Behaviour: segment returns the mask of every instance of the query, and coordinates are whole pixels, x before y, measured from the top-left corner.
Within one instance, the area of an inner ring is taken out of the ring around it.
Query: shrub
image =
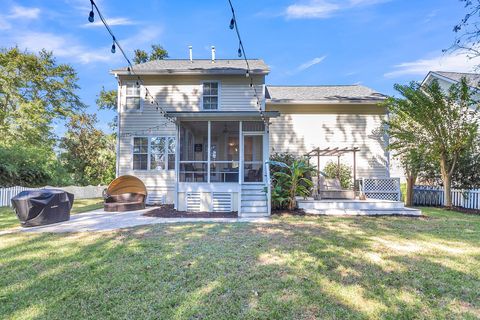
[[[341,187],[344,189],[348,189],[352,187],[353,186],[352,182],[352,171],[351,169],[348,165],[340,163],[340,176],[339,178]],[[337,163],[333,161],[329,161],[325,166],[323,172],[324,176],[331,179],[338,178],[338,165]]]
[[[315,168],[307,163],[306,159],[298,159],[300,160],[295,160],[289,165],[285,163],[276,161],[270,161],[270,164],[278,170],[273,173],[272,181],[273,179],[272,188],[272,204],[281,208],[286,206],[288,210],[294,210],[296,205],[296,201],[295,197],[298,196],[307,197],[310,193],[311,188],[313,187],[313,183],[310,178],[311,174],[315,171]]]

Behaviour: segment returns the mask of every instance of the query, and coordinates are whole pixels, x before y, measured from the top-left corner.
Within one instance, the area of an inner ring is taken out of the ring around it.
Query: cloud
[[[286,8],[284,14],[289,19],[305,19],[310,18],[323,19],[328,18],[337,12],[344,10],[373,5],[389,1],[391,0],[350,0],[346,1],[336,0],[311,0],[294,3]]]
[[[480,64],[480,57],[472,58],[465,52],[455,52],[448,54],[440,55],[430,58],[424,58],[408,62],[404,62],[393,66],[393,70],[383,75],[387,78],[394,78],[409,75],[415,76],[416,75],[425,75],[430,71],[445,71],[468,72],[474,71]]]
[[[127,18],[119,17],[118,18],[114,18],[106,19],[107,22],[109,26],[118,26],[133,25],[137,23]],[[96,19],[96,21],[92,23],[87,23],[82,26],[86,27],[103,27],[103,23],[98,19]]]
[[[113,58],[108,47],[97,49],[91,49],[81,44],[72,37],[41,32],[30,32],[19,34],[12,40],[21,48],[25,48],[36,52],[45,49],[53,52],[56,57],[66,57],[82,64],[87,64],[92,62],[105,61],[111,61]]]
[[[9,15],[8,14],[8,18],[15,19],[21,18],[24,19],[35,19],[39,17],[41,10],[38,8],[29,7],[17,6],[13,6]]]
[[[304,63],[300,65],[297,69],[298,72],[303,71],[309,68],[322,62],[326,57],[327,56],[323,56],[321,57],[317,57]]]

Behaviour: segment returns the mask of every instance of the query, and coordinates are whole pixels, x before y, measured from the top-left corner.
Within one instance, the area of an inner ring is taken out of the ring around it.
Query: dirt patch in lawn
[[[174,209],[173,205],[162,205],[153,210],[147,212],[142,215],[150,217],[169,218],[237,218],[239,213],[235,212],[197,212],[179,211]]]

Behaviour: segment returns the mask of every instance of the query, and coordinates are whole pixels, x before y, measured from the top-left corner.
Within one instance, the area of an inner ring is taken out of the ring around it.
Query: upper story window
[[[219,83],[217,82],[204,82],[203,85],[203,109],[206,110],[217,110],[218,108]]]
[[[134,82],[130,83],[126,83],[126,97],[125,110],[140,110],[141,102],[141,87]]]

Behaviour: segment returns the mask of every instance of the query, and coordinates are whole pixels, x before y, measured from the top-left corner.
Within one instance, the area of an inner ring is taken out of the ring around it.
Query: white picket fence
[[[445,206],[444,193],[443,189],[439,188],[428,187],[422,186],[415,186],[414,189],[414,195],[413,199],[414,205],[423,206]],[[475,209],[480,210],[480,189],[463,190],[457,189],[451,189],[452,203],[453,206],[461,207],[469,209]]]
[[[103,186],[81,186],[53,187],[47,186],[39,188],[33,188],[18,186],[6,188],[0,188],[0,206],[11,206],[11,199],[19,193],[23,191],[30,190],[34,190],[50,188],[61,189],[74,194],[75,199],[82,199],[95,198],[102,197],[103,190],[107,187]]]

